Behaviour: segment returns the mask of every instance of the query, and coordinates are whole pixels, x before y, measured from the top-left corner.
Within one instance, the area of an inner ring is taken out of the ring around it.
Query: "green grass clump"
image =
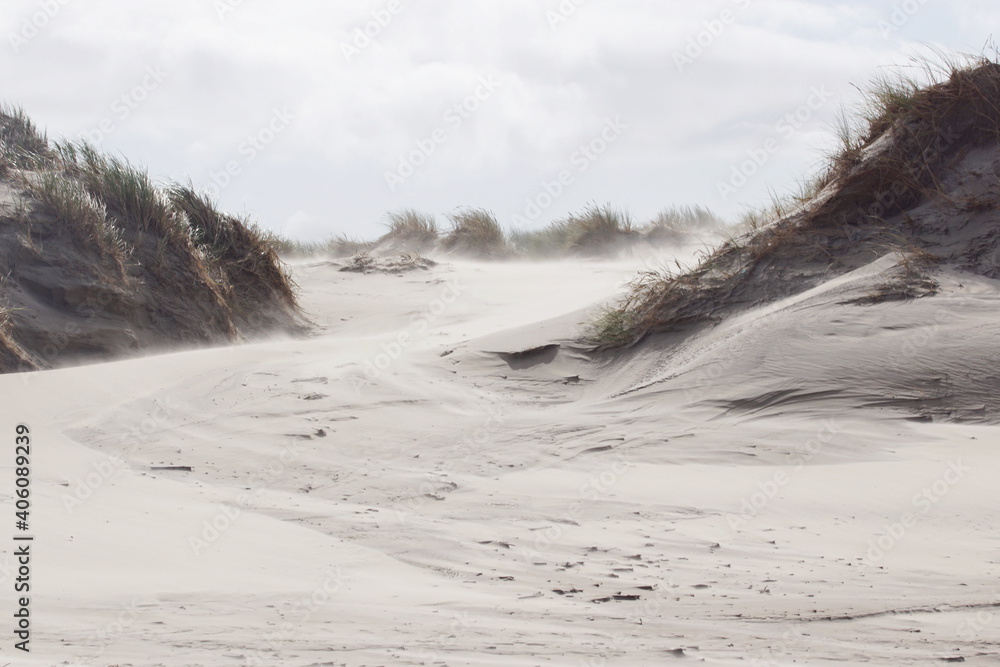
[[[618,347],[629,344],[634,339],[635,331],[634,315],[629,309],[607,306],[601,309],[588,325],[586,333],[587,338],[601,346]]]
[[[172,241],[180,240],[190,236],[190,230],[187,219],[173,208],[164,193],[154,184],[146,171],[120,158],[100,153],[94,146],[86,142],[57,145],[57,151],[68,175],[79,179],[91,195],[104,204],[109,214],[119,220],[119,226],[130,225],[143,232],[153,232]]]
[[[85,246],[93,248],[103,255],[114,259],[121,271],[129,249],[122,237],[121,231],[108,217],[104,204],[92,196],[80,183],[57,172],[46,171],[23,178],[23,183],[28,192],[40,203],[44,212],[54,217],[58,223],[71,230],[75,239]]]
[[[35,168],[51,160],[53,156],[46,136],[34,124],[21,107],[5,105],[0,106],[0,175],[8,173],[11,168],[22,169]]]

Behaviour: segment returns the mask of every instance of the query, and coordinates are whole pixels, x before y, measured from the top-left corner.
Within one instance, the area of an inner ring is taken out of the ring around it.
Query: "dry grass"
[[[350,258],[340,271],[368,274],[375,273],[392,274],[397,275],[417,271],[425,271],[436,266],[436,262],[411,252],[405,252],[395,256],[378,258],[373,256],[368,252],[360,252]]]
[[[769,205],[744,217],[742,232],[705,257],[695,269],[677,274],[666,272],[643,276],[617,308],[624,316],[601,320],[628,324],[628,336],[612,327],[601,345],[608,348],[639,340],[650,333],[715,321],[741,304],[772,300],[809,286],[803,274],[817,278],[851,269],[883,253],[902,252],[904,274],[920,282],[920,269],[936,260],[902,222],[888,222],[923,200],[943,197],[936,175],[959,151],[1000,139],[1000,64],[982,59],[946,59],[922,65],[923,86],[910,76],[883,75],[876,78],[868,89],[862,109],[840,119],[839,147],[816,177],[801,186],[799,192],[783,198],[773,196]],[[791,283],[782,279],[785,273],[796,280]],[[831,196],[817,197],[826,188]]]
[[[564,230],[556,223],[537,230],[521,230],[515,229],[508,232],[509,243],[514,254],[519,256],[537,259],[557,257],[565,255],[566,242]]]
[[[662,210],[651,222],[643,228],[642,233],[652,240],[662,240],[671,239],[700,232],[717,232],[724,228],[725,222],[708,209],[701,206],[687,206],[685,207],[673,207]]]
[[[4,293],[8,276],[0,275],[0,373],[5,373],[31,369],[34,365],[31,360],[15,339],[13,322],[11,316],[13,310],[9,305]]]
[[[236,297],[236,306],[244,312],[251,311],[264,291],[273,293],[290,308],[296,308],[294,285],[267,236],[251,221],[238,219],[219,212],[207,196],[197,192],[190,186],[173,185],[167,192],[167,199],[176,211],[184,216],[191,231],[191,238],[207,259],[210,265],[225,274],[227,285]]]
[[[609,204],[602,206],[590,206],[581,213],[572,215],[561,221],[554,223],[554,227],[561,232],[565,249],[570,253],[587,254],[605,253],[619,248],[623,242],[637,233],[632,217],[625,211],[616,209]]]
[[[331,257],[338,258],[349,257],[362,252],[370,251],[375,244],[369,241],[362,241],[342,234],[323,241],[308,242],[291,239],[272,232],[264,232],[265,241],[282,257]]]
[[[493,213],[484,209],[466,208],[448,216],[452,223],[452,227],[443,240],[443,249],[487,259],[501,258],[509,255],[510,247],[504,232]]]
[[[78,182],[56,172],[47,171],[36,174],[25,175],[21,182],[25,188],[40,204],[43,212],[54,217],[57,223],[70,230],[77,242],[96,251],[114,262],[120,276],[124,271],[124,266],[129,254],[129,248],[122,238],[121,230],[108,217],[104,204],[95,198]]]
[[[643,237],[627,211],[617,210],[609,204],[602,206],[590,206],[580,213],[571,215],[561,220],[556,221],[541,229],[528,231],[516,230],[510,232],[510,242],[513,249],[519,255],[538,258],[564,256],[570,254],[597,255],[611,254],[629,242],[638,240]]]
[[[75,144],[61,144],[56,147],[67,175],[78,178],[90,194],[104,204],[109,214],[117,219],[120,227],[130,225],[144,232],[153,232],[172,241],[190,237],[190,231],[186,218],[173,208],[164,193],[154,184],[146,171],[121,158],[103,154],[86,142]]]
[[[426,247],[437,241],[439,233],[436,221],[433,216],[421,213],[413,209],[403,209],[403,210],[387,213],[389,232],[378,241],[390,239],[401,241],[409,245]]]

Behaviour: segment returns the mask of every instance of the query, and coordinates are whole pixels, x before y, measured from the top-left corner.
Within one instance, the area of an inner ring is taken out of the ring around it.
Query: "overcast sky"
[[[371,238],[382,233],[385,212],[410,206],[440,216],[466,205],[492,209],[504,225],[539,226],[590,203],[614,203],[646,221],[666,206],[701,204],[729,217],[766,200],[768,189],[787,191],[810,172],[833,141],[830,126],[839,106],[857,101],[856,89],[884,66],[902,63],[923,44],[981,53],[1000,14],[994,0],[909,0],[894,2],[808,2],[797,0],[721,0],[713,2],[650,0],[387,0],[351,2],[236,0],[7,0],[0,22],[4,100],[22,106],[54,138],[86,138],[147,167],[157,180],[190,180],[215,194],[226,211],[252,214],[263,226],[306,240],[341,234]]]

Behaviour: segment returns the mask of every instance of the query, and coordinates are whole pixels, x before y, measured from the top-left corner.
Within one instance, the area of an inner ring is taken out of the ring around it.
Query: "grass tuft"
[[[586,338],[601,345],[616,347],[624,346],[632,342],[635,335],[634,313],[628,309],[606,306],[599,311],[589,324],[585,334]]]
[[[506,235],[492,212],[479,208],[466,208],[448,216],[453,226],[443,240],[443,249],[490,259],[500,258],[509,255],[510,249]]]
[[[37,168],[52,160],[54,155],[49,146],[47,138],[34,124],[21,107],[2,105],[0,109],[0,170],[0,174],[6,174],[11,169],[32,169]]]
[[[438,239],[439,233],[436,221],[433,216],[421,213],[413,209],[403,209],[403,210],[387,213],[389,232],[381,240],[392,239],[402,241],[410,245],[425,246],[432,244]]]
[[[175,184],[167,190],[167,201],[187,220],[193,242],[202,252],[210,266],[222,270],[237,300],[237,309],[249,313],[267,293],[277,294],[286,306],[294,309],[296,304],[294,284],[284,267],[268,235],[250,220],[241,220],[219,212],[208,196],[195,191],[193,187]]]
[[[683,207],[673,207],[662,210],[644,229],[643,233],[652,240],[671,239],[700,232],[720,231],[725,223],[710,210],[701,206],[687,206]]]
[[[154,184],[146,171],[120,158],[103,154],[89,143],[80,142],[74,145],[58,145],[57,151],[68,173],[79,177],[89,193],[105,205],[109,214],[118,220],[119,226],[130,225],[143,232],[152,232],[172,240],[181,240],[190,236],[191,231],[187,219],[173,208],[164,193]]]
[[[124,271],[124,264],[130,251],[122,236],[121,230],[108,217],[104,204],[95,198],[77,181],[67,178],[58,172],[46,171],[23,177],[22,182],[28,192],[39,201],[44,212],[55,218],[57,223],[71,230],[76,241],[115,261],[120,274]]]
[[[602,253],[615,250],[628,237],[636,233],[634,222],[627,212],[618,210],[609,204],[602,206],[591,206],[579,214],[574,214],[554,225],[562,231],[566,250],[573,253],[587,254]]]
[[[617,309],[619,316],[599,315],[599,330],[607,331],[603,344],[609,346],[642,339],[646,334],[717,322],[724,312],[777,299],[806,288],[824,278],[858,267],[887,252],[901,252],[902,274],[906,280],[922,281],[921,267],[938,260],[919,246],[926,243],[901,214],[928,199],[946,200],[937,177],[953,157],[970,148],[1000,141],[1000,64],[983,58],[944,57],[917,62],[917,73],[879,74],[867,89],[862,107],[851,117],[845,111],[837,124],[838,146],[814,179],[801,184],[799,191],[786,197],[773,196],[769,205],[746,214],[736,235],[702,260],[694,269],[677,274],[666,272],[639,280]],[[628,337],[614,330],[614,323],[630,328]]]

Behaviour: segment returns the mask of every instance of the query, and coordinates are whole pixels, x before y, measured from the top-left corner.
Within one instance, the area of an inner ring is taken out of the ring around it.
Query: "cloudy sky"
[[[22,106],[54,138],[85,138],[147,167],[157,180],[189,180],[215,194],[226,211],[252,214],[263,226],[306,240],[341,234],[370,238],[381,234],[385,212],[410,206],[440,216],[467,205],[492,209],[503,224],[534,228],[591,203],[614,203],[644,221],[666,206],[701,204],[730,217],[805,178],[832,144],[831,123],[840,107],[857,102],[857,89],[883,67],[902,64],[924,45],[981,53],[991,38],[990,26],[1000,25],[1000,9],[993,0],[900,0],[893,2],[598,0],[413,0],[266,2],[262,0],[7,0],[0,24],[4,101]]]

